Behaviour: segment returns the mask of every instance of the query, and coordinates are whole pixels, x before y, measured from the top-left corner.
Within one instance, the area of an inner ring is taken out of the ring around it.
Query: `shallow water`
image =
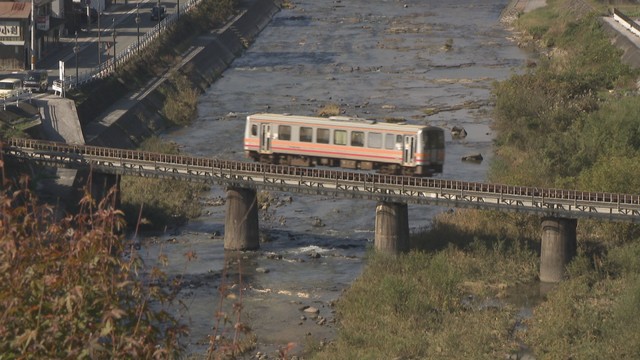
[[[453,140],[447,131],[445,172],[439,177],[469,181],[484,181],[492,155],[490,91],[492,82],[506,78],[524,64],[527,55],[508,39],[509,34],[499,23],[499,14],[508,1],[462,0],[451,3],[430,0],[417,3],[392,1],[303,1],[295,1],[295,8],[281,10],[253,44],[200,99],[197,118],[191,126],[163,136],[181,145],[183,151],[189,154],[241,160],[244,122],[246,115],[257,112],[291,113],[314,116],[326,104],[339,104],[347,115],[371,118],[406,118],[409,123],[431,124],[449,129],[462,125],[469,134],[464,140]],[[262,243],[260,251],[240,254],[224,254],[222,237],[211,234],[224,234],[224,206],[208,206],[204,214],[173,234],[145,240],[141,250],[150,264],[160,251],[169,256],[169,274],[189,276],[189,283],[180,294],[187,306],[180,313],[191,328],[188,348],[195,354],[205,353],[214,323],[213,315],[220,303],[218,288],[221,282],[236,283],[242,273],[242,284],[232,290],[243,296],[242,319],[247,321],[258,338],[258,351],[271,355],[289,342],[297,343],[294,351],[300,351],[309,339],[318,342],[336,335],[331,305],[361,272],[367,250],[372,245],[376,202],[279,193],[269,210],[260,212],[260,231],[271,241]],[[411,205],[409,209],[409,224],[412,231],[428,227],[433,216],[446,209],[436,207]],[[326,322],[320,325],[301,311],[302,306],[315,306]],[[479,164],[460,162],[462,155],[481,153],[485,160]],[[214,188],[205,197],[212,199],[225,196],[224,189]],[[183,254],[194,250],[198,258],[188,262]],[[226,273],[225,262],[233,264]]]

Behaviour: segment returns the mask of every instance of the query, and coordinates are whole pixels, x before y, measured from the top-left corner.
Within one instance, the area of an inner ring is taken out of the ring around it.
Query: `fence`
[[[0,97],[0,101],[2,102],[3,110],[7,110],[7,106],[13,103],[17,106],[19,106],[20,101],[27,101],[31,102],[32,98],[32,92],[27,89],[17,89],[8,94],[4,95],[5,96]]]

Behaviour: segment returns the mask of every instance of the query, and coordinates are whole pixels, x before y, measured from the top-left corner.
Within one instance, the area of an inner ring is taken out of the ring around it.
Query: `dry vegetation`
[[[0,350],[2,359],[30,358],[35,359],[87,358],[98,359],[131,358],[160,359],[175,358],[181,349],[180,339],[187,331],[163,308],[172,298],[171,287],[165,284],[164,274],[158,268],[142,274],[140,257],[127,247],[121,234],[125,225],[120,211],[113,207],[114,189],[98,204],[87,193],[80,203],[81,209],[77,215],[55,220],[53,209],[45,205],[40,205],[28,186],[28,178],[23,177],[17,186],[3,180],[0,196],[2,217],[0,223]]]

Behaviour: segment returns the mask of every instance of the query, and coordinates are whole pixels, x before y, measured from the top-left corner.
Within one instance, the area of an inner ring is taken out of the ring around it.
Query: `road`
[[[76,72],[81,75],[114,57],[114,50],[118,53],[133,44],[147,32],[158,25],[158,21],[150,20],[151,8],[159,3],[167,8],[167,15],[172,14],[176,11],[179,0],[173,1],[165,1],[142,0],[138,1],[130,1],[126,4],[122,3],[113,4],[99,15],[98,21],[92,23],[90,28],[79,32],[77,39],[72,35],[60,39],[60,46],[44,56],[35,66],[39,69],[47,69],[51,80],[59,78],[59,65],[60,61],[64,62],[65,76],[75,76]],[[140,17],[139,30],[136,21],[136,14]],[[74,49],[77,43],[77,59]],[[114,26],[115,28],[115,50],[114,45]],[[98,46],[99,42],[102,46]]]

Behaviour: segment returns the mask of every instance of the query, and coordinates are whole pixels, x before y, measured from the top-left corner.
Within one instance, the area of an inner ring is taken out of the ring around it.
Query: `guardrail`
[[[78,74],[78,77],[70,76],[64,82],[58,81],[59,92],[54,87],[54,91],[62,93],[62,92],[88,83],[92,81],[105,78],[111,76],[119,66],[123,65],[134,56],[138,54],[154,40],[160,36],[162,31],[166,30],[178,20],[179,16],[191,12],[201,0],[188,0],[183,4],[181,3],[177,12],[169,15],[163,19],[151,30],[140,37],[140,41],[131,44],[111,58],[96,67]],[[109,33],[104,35],[105,38],[117,30],[115,26],[111,28]]]
[[[77,168],[91,168],[105,173],[172,178],[210,183],[219,185],[335,196],[383,201],[498,210],[527,212],[547,216],[575,218],[595,218],[616,221],[640,222],[640,195],[544,188],[429,178],[422,178],[330,169],[308,168],[177,155],[171,155],[141,151],[69,144],[27,139],[10,139],[1,146],[6,155],[29,160],[49,166]]]
[[[615,8],[613,8],[613,16],[614,20],[618,22],[624,27],[630,31],[637,36],[640,36],[640,25],[639,25],[633,20]]]
[[[0,101],[2,102],[3,108],[5,111],[8,105],[15,102],[15,105],[18,106],[20,101],[32,101],[32,92],[27,89],[18,89],[14,90],[10,93],[0,97]]]

